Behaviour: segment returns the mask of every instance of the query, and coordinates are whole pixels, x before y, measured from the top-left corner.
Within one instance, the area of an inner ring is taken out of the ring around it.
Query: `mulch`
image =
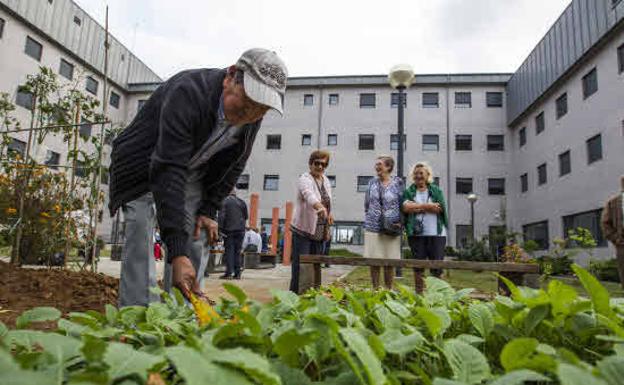
[[[0,321],[10,328],[14,327],[16,318],[24,311],[34,307],[45,306],[55,307],[65,315],[70,312],[92,310],[103,311],[106,304],[117,304],[119,279],[97,273],[86,271],[72,271],[56,268],[43,268],[37,269],[17,267],[4,262],[0,262]],[[41,328],[51,328],[55,325],[37,325]]]

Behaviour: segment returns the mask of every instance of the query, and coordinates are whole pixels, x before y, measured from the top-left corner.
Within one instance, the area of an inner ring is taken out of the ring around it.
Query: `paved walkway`
[[[228,295],[221,285],[225,282],[232,283],[243,289],[251,299],[257,300],[263,302],[267,302],[271,300],[271,290],[275,289],[282,290],[288,290],[290,279],[290,266],[277,265],[274,269],[248,269],[243,272],[241,280],[232,280],[226,281],[217,279],[222,273],[214,273],[205,279],[204,288],[207,295],[213,299]],[[334,282],[348,274],[353,268],[349,266],[332,266],[328,268],[323,268],[322,274],[323,284]],[[120,261],[113,261],[108,258],[102,258],[98,266],[98,271],[105,274],[115,277],[119,277],[120,273],[121,265]],[[158,280],[163,277],[164,267],[164,262],[156,262]]]

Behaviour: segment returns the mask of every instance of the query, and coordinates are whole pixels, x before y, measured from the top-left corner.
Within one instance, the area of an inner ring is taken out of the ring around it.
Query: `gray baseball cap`
[[[279,58],[275,52],[260,48],[253,48],[244,52],[237,62],[236,67],[244,71],[244,89],[247,96],[256,102],[268,106],[283,115],[284,96],[285,92],[288,73],[284,62]]]

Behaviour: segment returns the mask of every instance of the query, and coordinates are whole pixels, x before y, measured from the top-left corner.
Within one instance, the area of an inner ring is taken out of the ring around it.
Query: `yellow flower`
[[[208,325],[213,321],[221,322],[221,318],[214,308],[207,303],[200,299],[196,296],[190,292],[190,300],[195,312],[199,322],[200,326]]]
[[[47,212],[44,212],[40,213],[41,216],[45,218],[50,218],[50,214],[47,213]]]
[[[54,210],[56,213],[60,213],[61,212],[61,208],[60,205],[56,204],[55,206],[54,204]]]
[[[17,212],[18,211],[14,208],[7,208],[5,211],[7,215],[15,215]]]

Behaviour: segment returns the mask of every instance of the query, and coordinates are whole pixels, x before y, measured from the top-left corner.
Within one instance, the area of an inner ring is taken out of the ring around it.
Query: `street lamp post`
[[[398,90],[398,117],[397,126],[398,136],[397,140],[398,144],[397,153],[397,176],[405,180],[403,155],[404,151],[404,115],[405,95],[405,91],[412,83],[414,76],[413,69],[407,64],[400,64],[393,67],[390,71],[388,78],[390,86]]]
[[[470,193],[467,197],[468,202],[469,201],[470,205],[471,225],[471,243],[474,244],[475,238],[475,230],[474,209],[474,205],[477,200],[478,200],[478,196],[474,193]]]

